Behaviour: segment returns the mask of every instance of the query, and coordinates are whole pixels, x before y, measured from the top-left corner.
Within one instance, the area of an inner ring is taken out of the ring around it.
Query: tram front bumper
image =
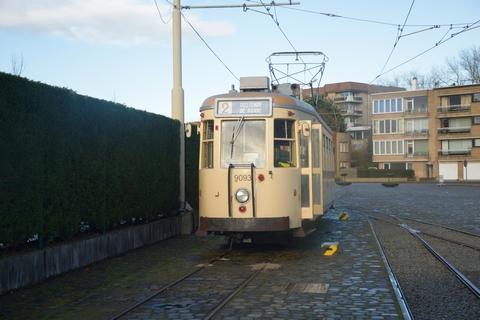
[[[209,218],[201,217],[199,229],[200,233],[211,232],[265,232],[284,231],[289,230],[289,217],[263,218]]]

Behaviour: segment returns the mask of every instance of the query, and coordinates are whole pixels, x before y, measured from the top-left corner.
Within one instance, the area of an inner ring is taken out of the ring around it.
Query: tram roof
[[[294,97],[286,95],[280,93],[270,92],[234,92],[230,93],[222,94],[212,96],[204,100],[200,108],[200,112],[208,110],[214,109],[216,99],[226,99],[249,98],[272,97],[273,108],[285,108],[295,110],[309,114],[316,118],[328,131],[332,132],[331,128],[326,123],[322,117],[318,114],[314,107],[307,103]]]

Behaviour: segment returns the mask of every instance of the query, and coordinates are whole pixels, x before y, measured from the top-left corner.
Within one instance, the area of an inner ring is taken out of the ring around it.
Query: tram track
[[[228,263],[231,259],[231,249],[229,251],[219,256],[212,259],[207,263],[200,265],[195,269],[179,278],[164,286],[160,289],[132,305],[121,312],[110,318],[111,320],[124,319],[128,319],[130,315],[134,315],[142,308],[156,308],[156,305],[148,306],[151,301],[164,295],[175,293],[175,290],[180,290],[182,285],[188,286],[187,281],[198,282],[197,285],[201,286],[205,286],[205,280],[194,279],[194,276],[198,276],[202,271],[216,267],[215,263]],[[217,315],[250,283],[262,272],[267,268],[271,259],[267,259],[268,262],[259,263],[255,265],[246,277],[245,276],[229,290],[220,294],[213,300],[218,300],[216,303],[206,306],[207,312],[201,312],[195,315],[195,318],[208,319],[212,319]],[[218,281],[213,275],[213,280],[211,276],[206,275],[206,281]],[[218,283],[214,283],[213,286],[216,287]],[[235,282],[229,278],[226,280]]]
[[[385,254],[395,274],[404,291],[407,300],[413,303],[412,312],[416,319],[428,319],[437,317],[441,313],[443,318],[450,312],[448,319],[460,318],[464,317],[458,307],[464,305],[466,301],[472,301],[466,305],[477,305],[480,297],[480,290],[472,281],[461,272],[420,235],[420,231],[409,226],[397,217],[388,215],[381,217],[369,214],[363,214],[372,225],[373,233],[377,228],[381,229],[380,234],[381,250],[385,250]],[[428,252],[428,256],[435,257],[435,261],[443,266],[443,270],[433,262],[428,260],[421,250],[422,246]],[[468,309],[467,313],[478,316],[480,308]],[[418,300],[436,305],[432,308],[426,308],[424,304],[419,304]],[[469,290],[467,295],[465,289],[461,290],[458,284],[460,284]],[[435,315],[436,310],[446,310]],[[456,278],[457,284],[453,283],[452,276]],[[436,285],[433,281],[441,282],[441,286]],[[437,295],[440,298],[432,299],[432,295]],[[407,239],[405,231],[412,236]],[[459,310],[452,314],[455,306]],[[376,221],[376,227],[370,220]],[[473,249],[462,245],[466,249]],[[424,280],[432,278],[429,282]],[[452,305],[446,307],[446,303]],[[438,301],[445,301],[439,304]]]

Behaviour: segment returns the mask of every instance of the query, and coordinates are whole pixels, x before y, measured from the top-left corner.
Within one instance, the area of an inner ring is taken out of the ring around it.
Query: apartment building
[[[380,169],[413,169],[417,178],[442,178],[446,180],[480,180],[480,85],[468,85],[433,89],[429,90],[415,90],[375,94],[371,94],[373,159]]]
[[[334,102],[344,119],[347,132],[352,136],[352,149],[359,150],[366,148],[371,134],[371,113],[369,107],[371,103],[370,98],[371,93],[381,92],[402,91],[406,89],[397,87],[376,85],[370,85],[365,83],[351,82],[342,82],[338,83],[327,84],[319,89],[319,94]],[[305,90],[303,95],[307,96],[311,95],[310,90]]]
[[[416,177],[423,178],[433,177],[433,168],[429,156],[429,137],[430,133],[429,126],[428,90],[412,90],[406,91],[386,93],[372,94],[372,132],[373,154],[372,161],[378,163],[379,169],[410,169],[415,171]]]
[[[337,178],[341,176],[342,173],[344,173],[348,176],[352,176],[356,173],[352,172],[351,159],[351,141],[352,139],[349,133],[344,133],[338,132],[334,134],[335,152],[335,175]]]
[[[480,180],[480,85],[455,86],[454,87],[436,88],[430,91],[429,100],[429,109],[431,110],[430,125],[430,130],[432,133],[430,141],[430,151],[434,174],[446,180]]]

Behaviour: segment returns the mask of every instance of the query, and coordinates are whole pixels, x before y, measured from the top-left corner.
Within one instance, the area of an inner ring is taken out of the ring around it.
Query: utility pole
[[[182,59],[181,36],[181,9],[180,0],[174,0],[174,5],[172,11],[173,47],[173,77],[172,100],[172,118],[178,120],[180,123],[180,148],[179,171],[179,193],[180,209],[185,209],[185,144],[184,121],[184,91],[182,85]]]

